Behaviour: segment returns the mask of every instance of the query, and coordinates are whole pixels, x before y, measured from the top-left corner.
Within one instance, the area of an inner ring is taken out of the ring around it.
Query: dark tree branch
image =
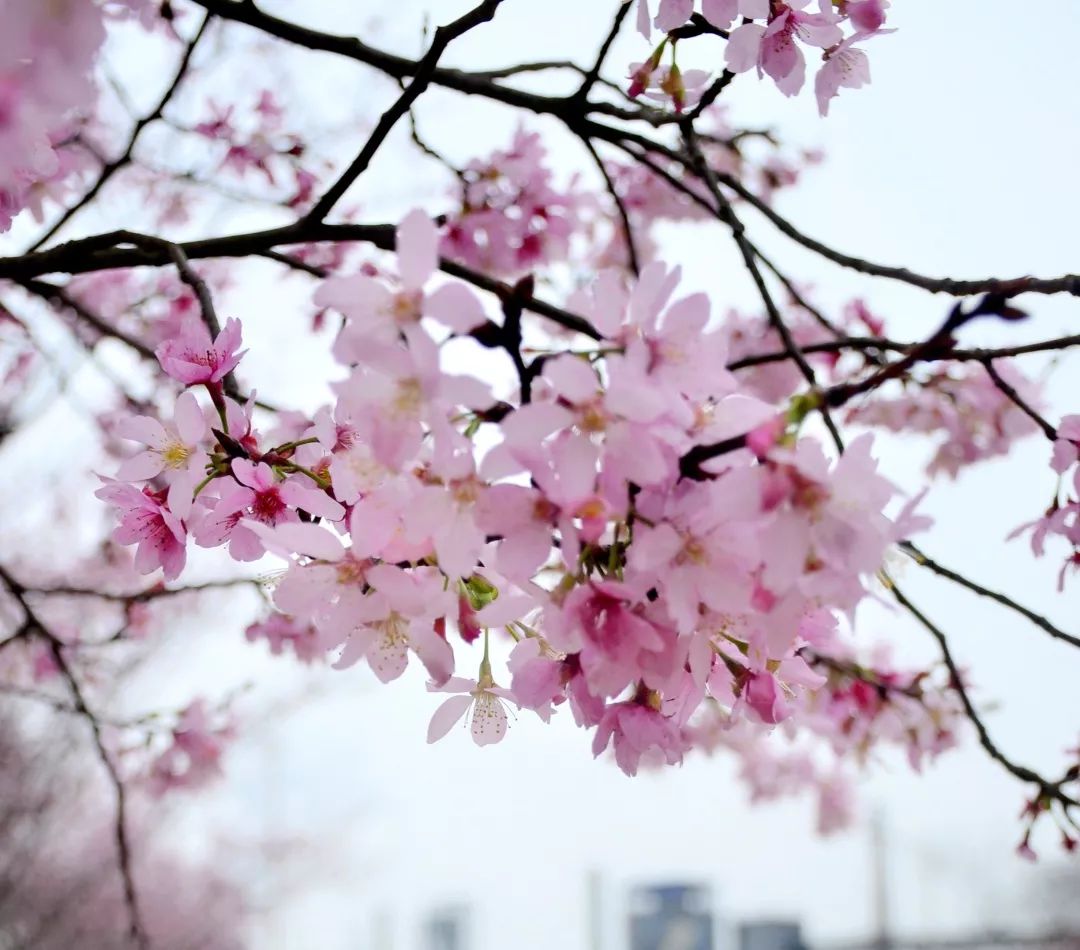
[[[1028,276],[1007,279],[991,278],[972,280],[962,280],[925,276],[905,268],[882,265],[840,252],[804,234],[731,175],[716,172],[717,180],[750,204],[772,222],[781,232],[806,248],[839,265],[866,274],[899,281],[933,293],[942,293],[957,297],[985,293],[997,293],[1009,296],[1024,293],[1055,294],[1064,292],[1080,297],[1080,276],[1071,274],[1056,278],[1039,278]]]
[[[394,250],[395,228],[391,225],[335,224],[297,222],[286,227],[177,244],[124,231],[116,231],[62,244],[46,251],[14,258],[0,258],[0,277],[22,282],[42,274],[56,273],[79,274],[111,269],[144,266],[163,266],[173,262],[170,247],[179,247],[188,260],[212,258],[234,258],[254,255],[273,256],[277,247],[324,241],[368,243],[383,250]],[[525,309],[538,314],[568,329],[598,340],[601,336],[584,318],[532,296],[524,303]],[[439,263],[442,271],[489,292],[502,300],[512,293],[512,288],[503,282],[453,261],[444,259]],[[294,258],[279,254],[274,258],[292,267],[313,272]]]
[[[992,600],[1023,616],[1054,638],[1080,648],[1080,638],[1064,631],[1053,624],[1043,616],[1022,605],[1005,595],[987,588],[942,565],[924,553],[920,548],[909,541],[901,544],[901,548],[919,565],[940,576],[981,596]]]
[[[129,921],[129,936],[139,950],[148,950],[150,944],[140,913],[134,881],[130,840],[127,826],[126,789],[117,769],[104,743],[99,719],[88,706],[82,688],[69,663],[64,651],[65,645],[36,614],[26,598],[27,589],[0,565],[0,579],[20,606],[24,616],[24,622],[17,632],[0,646],[5,646],[17,639],[36,633],[47,642],[51,655],[71,694],[74,708],[89,724],[94,745],[114,792],[116,803],[115,836],[118,864]]]
[[[946,351],[933,352],[923,351],[918,356],[918,361],[925,362],[947,361],[952,362],[980,362],[1034,353],[1059,351],[1080,344],[1080,335],[1071,335],[1019,346],[988,349],[980,348],[959,348]],[[840,336],[837,340],[808,344],[801,347],[803,353],[839,353],[851,351],[865,354],[875,354],[880,351],[908,353],[916,350],[923,345],[919,343],[902,343],[885,338]],[[736,370],[759,365],[787,360],[791,357],[785,350],[769,353],[755,354],[727,363],[728,370]]]
[[[617,213],[622,224],[624,240],[626,247],[630,269],[635,277],[640,276],[640,262],[629,214],[623,199],[619,194],[614,181],[592,142],[586,137],[582,137],[581,141],[589,153],[604,180],[607,191],[616,207]]]
[[[480,4],[448,25],[438,27],[429,48],[417,65],[411,82],[389,109],[383,114],[361,151],[341,176],[330,187],[309,211],[306,220],[314,222],[321,222],[366,168],[396,123],[409,112],[412,105],[432,82],[438,61],[451,42],[478,26],[491,20],[504,0],[484,0]]]
[[[1048,422],[1003,378],[995,367],[991,358],[984,358],[980,362],[997,388],[1026,415],[1038,426],[1047,439],[1054,442],[1057,438],[1057,430]]]
[[[31,279],[20,282],[20,286],[31,293],[57,306],[69,309],[81,320],[103,336],[112,337],[124,343],[145,358],[151,360],[156,359],[152,349],[141,341],[122,330],[108,323],[69,294],[66,289],[42,280]]]
[[[572,98],[581,102],[587,102],[589,95],[599,78],[605,62],[625,20],[632,4],[618,0],[619,5],[609,31],[601,45],[593,65],[585,75],[582,83]]]
[[[795,363],[813,393],[817,396],[819,389],[815,371],[809,364],[791,333],[770,292],[757,262],[758,251],[746,236],[744,226],[729,202],[720,191],[716,179],[697,142],[692,120],[688,119],[682,127],[686,147],[717,205],[718,215],[729,227],[740,251],[745,267],[750,274],[765,307],[770,323],[780,336],[786,352]],[[838,452],[844,453],[844,441],[830,413],[828,400],[821,400],[820,407],[823,420]]]
[[[1001,751],[991,737],[963,682],[961,671],[956,661],[944,632],[922,613],[890,579],[889,586],[895,598],[931,635],[937,642],[952,680],[951,686],[958,695],[967,717],[974,727],[980,743],[986,753],[1014,776],[1024,782],[1037,786],[1041,795],[1067,808],[1080,807],[1080,803],[1065,793],[1062,788],[1063,782],[1052,783],[1028,767],[1016,764]]]

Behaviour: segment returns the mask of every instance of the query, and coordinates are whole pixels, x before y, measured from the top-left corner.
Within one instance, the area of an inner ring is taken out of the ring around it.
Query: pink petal
[[[472,737],[478,746],[484,746],[498,742],[505,736],[508,726],[506,709],[494,695],[485,694],[476,699],[471,726]]]
[[[543,375],[553,386],[558,394],[576,404],[586,403],[596,397],[599,387],[599,381],[595,372],[586,360],[570,355],[565,354],[544,363]]]
[[[288,504],[302,509],[313,515],[324,518],[330,521],[338,521],[345,517],[345,508],[321,490],[300,484],[299,480],[290,479],[281,486],[281,498]],[[298,477],[306,479],[307,475]]]
[[[117,472],[117,479],[124,481],[142,481],[150,479],[161,473],[164,467],[162,458],[157,452],[145,451],[122,462]]]
[[[766,29],[763,24],[755,23],[741,25],[731,33],[725,51],[725,61],[727,66],[732,72],[739,73],[747,71],[754,67],[758,62],[760,54],[762,41]]]
[[[273,527],[246,520],[242,522],[261,537],[268,551],[286,556],[296,553],[322,560],[333,562],[341,561],[345,554],[345,548],[337,537],[330,531],[317,525],[299,522],[283,523]]]
[[[423,210],[417,209],[408,214],[397,227],[397,244],[398,268],[402,283],[407,289],[414,290],[421,289],[438,267],[438,233],[433,222]]]
[[[439,706],[430,721],[427,738],[428,744],[433,743],[444,737],[455,724],[465,715],[473,700],[470,694],[452,696]]]
[[[189,391],[185,391],[177,399],[174,416],[178,433],[185,444],[191,445],[200,441],[205,435],[207,430],[206,421],[198,401],[194,394]]]
[[[193,494],[199,473],[185,470],[177,474],[169,488],[167,499],[168,506],[179,519],[186,519],[191,511],[193,500]]]
[[[654,22],[656,27],[663,32],[670,32],[685,24],[689,19],[693,11],[693,0],[661,0],[657,15]]]
[[[122,437],[133,441],[137,441],[154,448],[160,448],[169,441],[169,434],[160,421],[148,416],[137,416],[123,419],[117,427],[117,431]]]
[[[425,298],[424,312],[459,334],[465,334],[485,323],[487,319],[482,305],[476,295],[461,283],[446,283]]]

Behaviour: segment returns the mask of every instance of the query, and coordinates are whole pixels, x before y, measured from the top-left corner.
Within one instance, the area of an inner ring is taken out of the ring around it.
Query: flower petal
[[[470,694],[452,696],[441,704],[430,721],[427,738],[428,744],[433,743],[444,737],[449,731],[465,714],[473,700]]]

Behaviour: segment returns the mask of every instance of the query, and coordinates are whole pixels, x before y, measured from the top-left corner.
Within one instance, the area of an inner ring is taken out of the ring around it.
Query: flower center
[[[279,515],[287,508],[280,496],[279,490],[275,487],[265,491],[257,492],[252,505],[252,515],[259,521],[270,524],[275,523]]]
[[[165,466],[171,469],[178,469],[183,467],[192,455],[192,451],[189,447],[178,441],[174,441],[167,444],[160,453]]]
[[[395,294],[389,311],[398,325],[407,325],[415,323],[420,320],[422,313],[423,292],[418,290],[412,291],[401,291]]]
[[[400,380],[397,385],[397,392],[394,400],[393,407],[397,415],[406,416],[416,416],[423,403],[423,393],[419,380],[412,378]]]

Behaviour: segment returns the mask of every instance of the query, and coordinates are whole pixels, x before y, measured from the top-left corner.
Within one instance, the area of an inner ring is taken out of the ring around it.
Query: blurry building
[[[710,894],[706,887],[685,884],[640,887],[633,892],[630,922],[630,950],[714,950],[714,922],[710,904]]]
[[[788,921],[762,921],[741,924],[739,928],[738,950],[805,950],[799,923]]]
[[[450,907],[438,910],[428,917],[425,928],[424,950],[468,950],[466,935],[467,914],[463,907]]]

